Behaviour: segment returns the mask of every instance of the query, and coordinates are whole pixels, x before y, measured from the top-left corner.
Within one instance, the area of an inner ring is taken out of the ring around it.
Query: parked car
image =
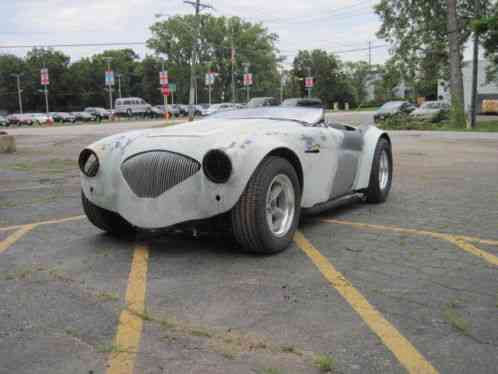
[[[290,98],[283,101],[282,106],[287,107],[305,107],[320,108],[324,108],[322,101],[318,98]]]
[[[84,109],[85,112],[92,114],[95,118],[99,120],[110,119],[112,118],[112,113],[108,110],[104,108],[94,107],[89,107]]]
[[[49,114],[51,115],[51,116],[55,122],[64,123],[74,123],[76,122],[76,118],[73,114],[64,112],[54,112]]]
[[[412,112],[410,116],[415,119],[434,122],[439,122],[447,118],[450,110],[450,106],[447,102],[441,101],[429,101],[424,103],[417,109]]]
[[[403,114],[407,115],[413,112],[416,108],[416,106],[406,101],[392,101],[386,103],[381,107],[377,110],[374,116],[374,122],[377,123],[397,115],[403,115]]]
[[[52,123],[54,122],[53,118],[48,114],[42,113],[32,113],[27,115],[31,116],[32,122],[32,124],[36,125],[40,125]]]
[[[141,115],[145,114],[151,111],[152,106],[143,100],[144,99],[133,97],[128,98],[120,98],[115,101],[115,110],[120,113],[125,113],[130,117],[138,114]]]
[[[277,100],[278,99],[276,99],[272,97],[255,97],[257,98],[252,98],[247,104],[246,108],[253,108],[271,106],[276,106],[279,104]]]
[[[170,116],[179,117],[181,114],[180,109],[175,105],[168,105],[168,111],[170,115]],[[166,109],[164,105],[158,105],[154,107],[153,106],[152,110],[158,111],[159,115],[160,116],[164,117],[165,112],[166,114]]]
[[[10,124],[7,118],[3,116],[0,115],[0,126],[8,127]]]
[[[86,112],[73,112],[72,114],[75,116],[77,121],[85,122],[89,122],[97,120],[96,119],[96,118],[93,114]]]
[[[304,108],[269,107],[219,112],[203,120],[186,125],[153,130],[135,131],[108,137],[86,147],[79,155],[83,209],[90,222],[100,229],[116,236],[127,236],[138,230],[174,229],[200,233],[212,231],[222,227],[233,235],[242,247],[253,252],[269,254],[284,250],[291,244],[298,225],[301,214],[319,214],[346,200],[363,196],[370,203],[381,203],[387,199],[392,184],[393,160],[389,135],[374,126],[355,127],[325,123],[324,109]]]
[[[177,104],[180,110],[180,114],[184,116],[187,116],[189,113],[188,105],[181,104]]]
[[[219,104],[214,104],[210,106],[209,107],[205,112],[205,115],[211,115],[215,113],[226,111],[235,110],[236,108],[236,104],[228,103],[221,103]]]

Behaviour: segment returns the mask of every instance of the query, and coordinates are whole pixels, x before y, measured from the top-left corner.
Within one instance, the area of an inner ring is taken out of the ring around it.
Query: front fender
[[[379,139],[384,136],[390,141],[388,134],[374,126],[369,126],[361,130],[364,131],[364,147],[362,155],[360,161],[358,171],[354,185],[354,190],[357,191],[363,190],[368,188],[370,180],[370,178],[375,152]]]

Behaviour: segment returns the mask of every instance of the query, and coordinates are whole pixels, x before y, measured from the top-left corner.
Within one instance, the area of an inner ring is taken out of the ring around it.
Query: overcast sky
[[[2,17],[0,28],[0,46],[78,43],[135,42],[145,42],[150,36],[149,26],[155,22],[155,13],[173,14],[190,14],[194,11],[191,6],[185,4],[181,0],[9,0],[0,2],[0,13]],[[282,54],[287,57],[287,63],[291,63],[294,56],[299,49],[321,48],[330,51],[338,51],[343,60],[368,60],[368,41],[374,42],[373,63],[383,63],[388,57],[388,49],[383,41],[376,39],[375,34],[380,24],[378,17],[373,13],[373,6],[379,0],[312,0],[302,1],[280,0],[203,0],[207,4],[212,5],[215,9],[211,14],[229,16],[236,15],[251,21],[262,21],[270,31],[278,34],[280,38],[278,45]],[[74,60],[100,52],[109,48],[103,47],[83,47],[79,48],[60,48]],[[0,53],[4,52],[22,55],[26,54],[27,49],[0,49]],[[132,46],[141,57],[150,52],[144,46]],[[362,51],[342,53],[353,49]]]

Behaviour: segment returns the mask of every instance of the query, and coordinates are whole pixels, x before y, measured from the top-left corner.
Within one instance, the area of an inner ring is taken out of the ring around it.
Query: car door
[[[330,198],[333,199],[339,198],[353,192],[353,186],[356,178],[360,160],[363,151],[364,143],[363,133],[358,129],[354,127],[331,122],[327,124],[328,132],[329,130],[337,143],[335,154],[337,165],[336,171],[331,185]]]

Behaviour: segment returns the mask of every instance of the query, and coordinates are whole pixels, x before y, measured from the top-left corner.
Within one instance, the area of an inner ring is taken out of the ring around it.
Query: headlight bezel
[[[224,184],[228,182],[233,173],[233,165],[231,160],[229,156],[223,150],[219,149],[214,149],[207,152],[204,157],[202,164],[202,168],[205,175],[210,181],[216,184]]]
[[[89,149],[84,149],[80,154],[78,162],[80,170],[84,175],[90,178],[96,177],[100,169],[100,163],[99,159],[97,155],[93,150]]]

